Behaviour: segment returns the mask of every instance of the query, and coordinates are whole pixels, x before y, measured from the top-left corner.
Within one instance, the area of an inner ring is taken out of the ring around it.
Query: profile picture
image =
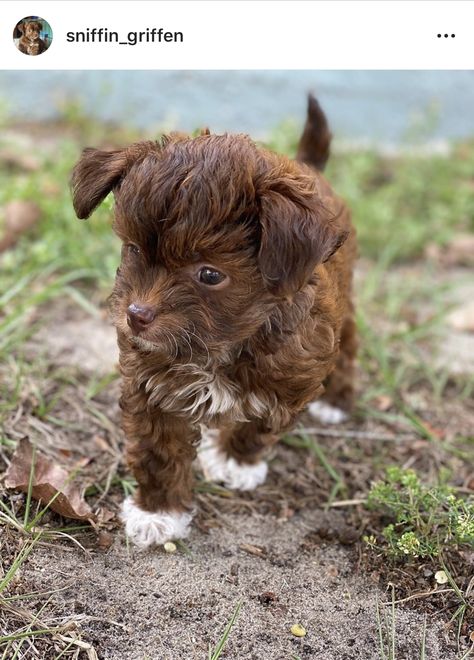
[[[52,30],[48,22],[42,18],[37,16],[29,16],[20,20],[16,25],[13,31],[13,40],[15,45],[19,51],[27,55],[34,56],[44,53],[51,46],[53,35]]]

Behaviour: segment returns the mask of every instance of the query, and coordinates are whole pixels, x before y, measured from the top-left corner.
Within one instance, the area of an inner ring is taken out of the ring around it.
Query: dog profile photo
[[[45,52],[51,46],[53,35],[52,30],[48,22],[41,17],[33,16],[29,16],[20,20],[16,25],[13,32],[13,41],[18,50],[24,54],[32,56],[36,56]]]
[[[306,122],[295,160],[257,146],[248,136],[240,134],[213,135],[206,129],[194,138],[176,132],[157,141],[138,142],[125,149],[108,151],[86,148],[71,177],[77,217],[86,219],[112,190],[115,198],[114,230],[122,241],[122,256],[111,301],[113,319],[117,330],[123,383],[121,403],[129,464],[138,483],[136,497],[125,499],[122,515],[129,538],[141,548],[188,536],[192,513],[192,464],[197,451],[205,476],[231,489],[252,490],[264,482],[267,474],[266,451],[308,405],[312,413],[328,422],[341,422],[352,408],[352,379],[356,345],[351,292],[352,271],[356,253],[355,234],[348,209],[321,173],[329,156],[331,133],[318,101],[310,95]]]

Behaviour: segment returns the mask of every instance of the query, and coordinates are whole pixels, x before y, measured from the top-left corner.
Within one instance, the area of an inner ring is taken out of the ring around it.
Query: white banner
[[[0,43],[1,69],[469,69],[474,68],[474,3],[461,1],[289,1],[167,1],[110,2],[106,1],[30,2],[3,0],[1,10]],[[38,16],[50,25],[53,37],[45,30],[43,52],[38,53],[38,46],[21,49],[22,31],[14,27],[28,16]]]

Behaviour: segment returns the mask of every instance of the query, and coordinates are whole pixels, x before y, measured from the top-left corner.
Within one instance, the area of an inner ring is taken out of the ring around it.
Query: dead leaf
[[[13,246],[17,241],[21,235],[29,230],[38,222],[41,217],[41,211],[38,205],[31,201],[19,200],[15,200],[10,202],[3,208],[4,224],[3,234],[0,238],[0,253]]]
[[[34,463],[34,471],[32,483],[32,498],[46,504],[50,503],[50,508],[64,517],[79,520],[95,520],[95,516],[89,506],[85,501],[78,487],[71,483],[71,474],[52,460],[36,451]],[[6,474],[5,481],[6,487],[19,490],[27,493],[28,489],[33,458],[33,447],[28,439],[22,438],[19,443]],[[54,496],[54,501],[50,502]]]

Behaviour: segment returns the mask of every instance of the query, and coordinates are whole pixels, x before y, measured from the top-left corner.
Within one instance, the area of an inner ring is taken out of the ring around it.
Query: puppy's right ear
[[[73,171],[71,181],[74,208],[77,216],[81,219],[88,218],[95,209],[118,183],[127,167],[127,154],[125,150],[104,151],[88,148],[83,151],[81,158],[76,165]]]

